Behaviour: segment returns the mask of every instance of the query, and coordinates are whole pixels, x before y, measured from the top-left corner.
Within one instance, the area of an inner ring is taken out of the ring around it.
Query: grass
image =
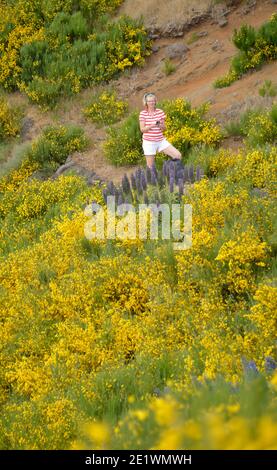
[[[259,95],[263,97],[272,97],[270,98],[276,97],[277,93],[277,85],[275,84],[270,80],[265,80],[264,84],[263,85],[259,90]]]
[[[169,60],[171,59],[166,58],[164,62],[163,69],[163,71],[165,74],[167,76],[175,72],[176,70],[176,66]]]
[[[8,142],[0,144],[0,165],[1,163],[0,172],[0,178],[19,166],[23,159],[25,155],[27,148],[29,148],[29,143],[14,143],[14,140]]]
[[[188,43],[189,45],[199,40],[199,37],[196,32],[193,32],[190,36],[187,41],[187,45]]]

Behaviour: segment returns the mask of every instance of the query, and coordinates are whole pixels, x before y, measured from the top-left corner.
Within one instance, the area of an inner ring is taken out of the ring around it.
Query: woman
[[[175,147],[169,143],[163,135],[163,131],[166,129],[165,122],[166,114],[160,109],[156,108],[156,97],[154,93],[146,93],[143,97],[143,102],[145,109],[141,111],[139,116],[140,128],[143,135],[143,148],[146,159],[147,165],[150,169],[154,164],[154,159],[157,152],[162,152],[174,159],[180,160],[182,156],[180,152]]]

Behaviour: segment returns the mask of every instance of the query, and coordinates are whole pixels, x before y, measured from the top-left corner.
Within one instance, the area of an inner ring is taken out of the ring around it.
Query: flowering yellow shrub
[[[220,381],[207,383],[202,386],[193,386],[191,392],[185,395],[166,393],[157,398],[151,398],[146,406],[133,406],[114,429],[108,422],[86,423],[82,430],[81,439],[74,441],[72,448],[77,449],[104,448],[137,449],[165,450],[192,449],[226,450],[235,449],[245,450],[256,449],[276,449],[277,426],[275,416],[271,415],[272,409],[268,407],[263,415],[246,415],[246,405],[240,392],[248,394],[248,399],[254,399],[258,397],[259,391],[265,385],[262,379],[257,379],[249,384],[245,383],[235,393]],[[213,385],[217,385],[217,402],[213,405]],[[227,402],[223,402],[224,390],[228,395]],[[269,388],[266,393],[270,393]],[[276,392],[272,394],[276,397]]]
[[[115,93],[105,91],[93,100],[84,110],[84,114],[93,121],[102,124],[110,124],[114,123],[119,120],[123,117],[127,110],[127,102],[117,100]]]
[[[8,103],[5,99],[0,97],[0,142],[9,137],[13,137],[19,134],[21,126],[21,112],[18,110],[10,107]]]
[[[245,291],[249,291],[253,290],[255,285],[253,282],[254,281],[253,270],[256,266],[266,266],[266,260],[269,248],[265,242],[261,242],[258,235],[255,231],[254,227],[250,226],[247,231],[237,236],[237,240],[230,240],[223,245],[219,251],[216,260],[226,264],[228,266],[228,270],[226,280],[228,287],[231,291],[239,293]]]
[[[26,159],[20,166],[19,168],[12,171],[5,177],[1,178],[0,183],[0,193],[4,193],[8,191],[12,192],[17,190],[20,186],[28,177],[32,175],[34,171],[38,168],[38,164],[33,162],[32,163]]]
[[[277,328],[277,322],[276,287],[269,285],[260,285],[256,291],[254,297],[255,303],[252,307],[248,318],[252,320],[257,330],[251,334],[254,341],[255,347],[259,350],[260,356],[260,361],[262,364],[262,358],[266,356],[270,356],[275,354],[274,342],[274,338],[276,338]]]
[[[246,155],[240,152],[235,157],[235,165],[232,164],[232,168],[227,176],[228,180],[233,183],[244,180],[251,184],[253,186],[260,188],[264,188],[272,195],[276,194],[276,186],[275,182],[276,178],[276,170],[277,152],[276,147],[272,146],[265,156],[264,151],[260,150],[255,150],[249,151]]]
[[[46,129],[42,138],[35,142],[22,165],[0,180],[0,449],[104,449],[113,448],[142,449],[271,449],[276,447],[276,291],[275,286],[276,254],[274,206],[276,150],[275,146],[235,153],[224,150],[201,156],[213,178],[204,178],[187,187],[182,202],[192,205],[192,248],[175,252],[169,240],[140,240],[138,233],[130,240],[118,236],[114,239],[87,239],[84,229],[90,213],[83,209],[93,201],[103,205],[101,183],[88,187],[83,179],[75,176],[62,176],[54,180],[38,181],[35,172],[46,159],[56,165],[70,152],[85,147],[82,131],[60,127]],[[169,135],[185,147],[201,143],[212,145],[220,141],[220,133],[214,122],[202,119],[207,105],[194,110],[183,100],[167,103]],[[129,121],[134,132],[124,142],[131,157],[142,155],[135,142],[141,142],[136,116]],[[123,67],[127,62],[123,52],[116,66]],[[110,223],[113,217],[104,207],[104,212]],[[126,27],[125,33],[135,38],[135,33]],[[141,59],[133,46],[134,61]],[[121,53],[123,49],[115,42],[114,48]],[[126,156],[120,147],[119,161]],[[52,1],[58,12],[61,3]],[[126,126],[122,135],[128,136]]]
[[[168,101],[164,102],[163,106],[167,115],[165,136],[182,151],[185,153],[187,149],[199,143],[202,143],[208,145],[216,145],[222,138],[221,132],[214,119],[205,120],[204,115],[208,110],[209,105],[207,103],[198,108],[192,109],[189,102],[184,99],[179,98],[170,102]]]

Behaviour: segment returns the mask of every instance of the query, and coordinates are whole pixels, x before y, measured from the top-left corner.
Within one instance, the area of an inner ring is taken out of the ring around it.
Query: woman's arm
[[[161,122],[160,120],[160,125],[159,126],[161,130],[161,131],[165,131],[166,130],[166,126],[164,120],[162,120]]]
[[[156,126],[145,126],[145,121],[141,120],[140,121],[140,129],[142,133],[144,133],[149,131],[154,127]]]

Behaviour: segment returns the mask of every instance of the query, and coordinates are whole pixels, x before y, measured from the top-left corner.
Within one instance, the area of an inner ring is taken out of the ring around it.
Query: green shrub
[[[49,22],[60,12],[71,14],[77,11],[81,11],[84,17],[88,19],[90,23],[95,23],[102,14],[106,13],[110,13],[114,11],[122,2],[122,0],[43,0],[43,2],[39,2],[39,6],[37,12],[38,15],[41,16]]]
[[[88,143],[87,139],[84,135],[83,129],[75,126],[68,126],[70,127],[61,126],[57,127],[49,126],[44,129],[41,137],[33,144],[31,149],[27,154],[28,159],[32,162],[37,162],[42,167],[50,163],[54,166],[64,163],[69,154],[75,151],[81,151],[85,149]]]
[[[234,71],[237,77],[240,77],[249,67],[249,60],[247,54],[243,51],[242,53],[241,51],[238,55],[234,56],[231,62],[231,67]]]
[[[41,108],[45,110],[55,108],[59,97],[62,93],[62,83],[56,82],[51,81],[40,77],[37,77],[29,83],[29,85],[25,87],[21,86],[21,90],[26,92],[30,100],[31,101],[40,105]]]
[[[273,104],[272,108],[270,112],[270,117],[273,123],[277,126],[277,104]]]
[[[240,121],[232,121],[228,123],[224,127],[226,131],[228,136],[243,136],[244,134],[242,130]]]
[[[88,25],[86,20],[80,11],[79,11],[71,15],[67,13],[63,12],[58,13],[49,27],[48,32],[49,36],[58,37],[62,43],[67,41],[72,42],[78,39],[86,39],[89,31]]]
[[[254,47],[256,39],[256,32],[254,28],[250,25],[245,24],[241,26],[240,30],[235,29],[234,32],[232,40],[235,46],[240,50],[246,53],[246,54],[249,53],[249,50]]]
[[[270,44],[274,46],[277,46],[277,14],[273,14],[269,22],[267,22],[261,26],[258,32],[257,38],[259,39],[260,38],[265,41],[266,44]]]
[[[103,146],[104,153],[108,160],[112,162],[116,166],[132,164],[135,164],[143,160],[142,140],[138,117],[138,112],[133,112],[123,123],[120,127],[108,129],[108,138]]]
[[[46,66],[46,59],[49,52],[49,47],[47,41],[36,41],[24,44],[20,50],[20,61],[22,69],[22,80],[27,83],[31,81],[35,75],[41,76],[45,74]]]
[[[263,97],[275,97],[277,94],[277,86],[274,84],[273,84],[271,80],[265,80],[264,84],[263,85],[259,90],[259,95]]]
[[[149,41],[141,20],[134,20],[125,16],[116,21],[112,21],[106,14],[120,5],[121,0],[67,0],[63,2],[59,0],[46,0],[42,2],[37,1],[32,3],[22,0],[15,11],[6,6],[4,18],[1,23],[0,46],[0,85],[9,90],[19,90],[26,93],[32,101],[40,105],[45,109],[54,107],[60,96],[69,96],[94,83],[98,83],[109,80],[123,71],[135,65],[143,65],[146,56],[151,53]]]
[[[228,86],[240,77],[250,69],[258,69],[264,62],[277,59],[277,50],[276,46],[277,42],[277,14],[273,14],[269,21],[265,23],[256,31],[252,26],[244,25],[238,30],[234,29],[234,34],[232,39],[235,46],[239,49],[239,53],[232,59],[230,69],[227,75],[215,81],[213,85],[217,88]]]
[[[230,71],[224,76],[220,78],[216,79],[213,85],[216,88],[223,88],[229,86],[239,78],[238,74],[233,70]]]

